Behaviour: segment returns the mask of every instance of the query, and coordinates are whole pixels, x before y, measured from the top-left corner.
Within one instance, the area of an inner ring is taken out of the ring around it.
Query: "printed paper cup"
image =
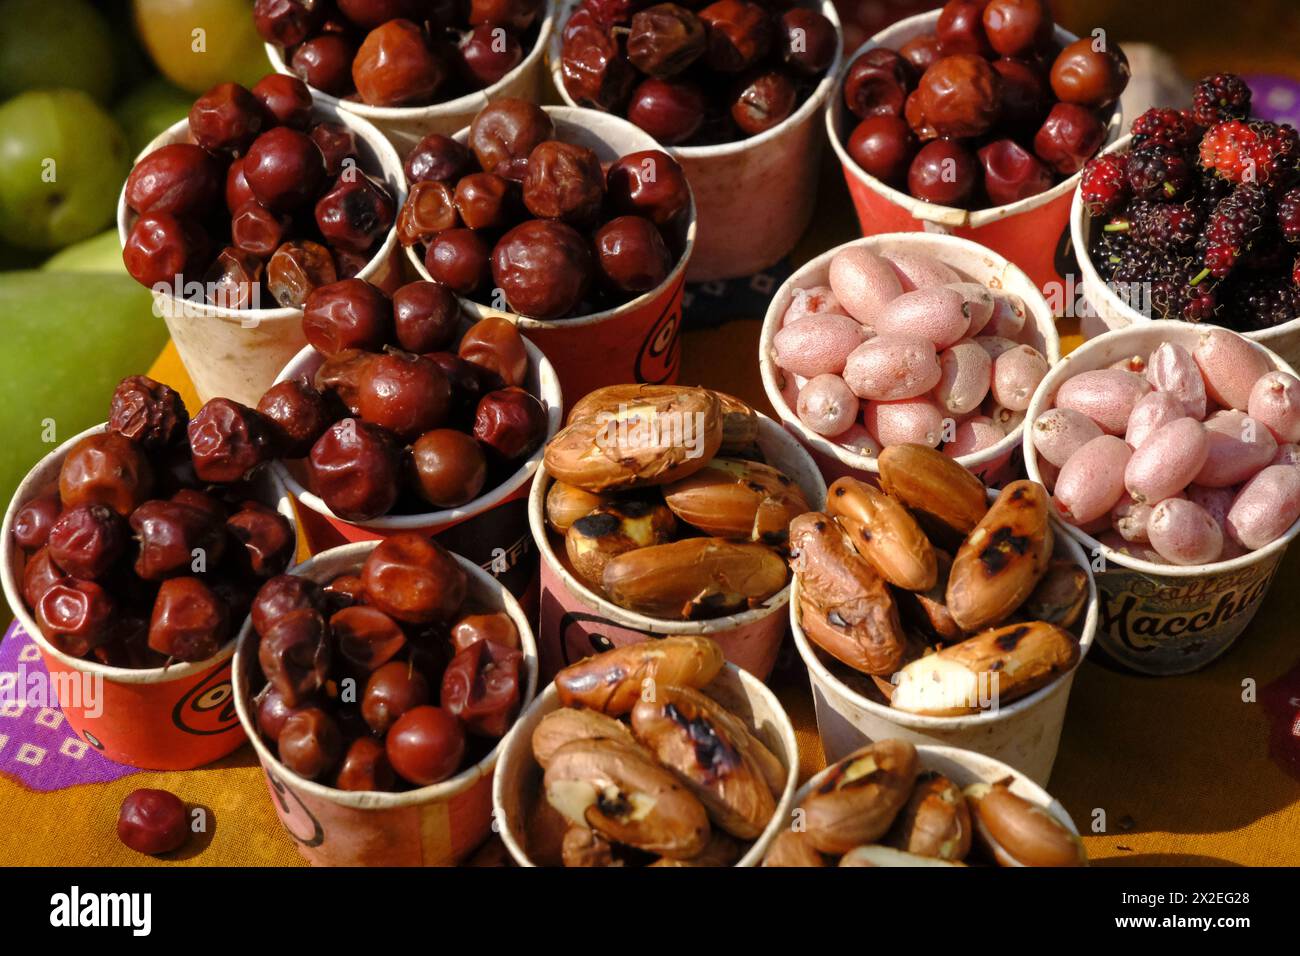
[[[354,523],[336,516],[319,496],[308,489],[305,474],[300,465],[277,461],[273,467],[293,497],[306,511],[303,522],[314,550],[319,551],[343,542],[374,541],[401,532],[416,532],[433,536],[447,549],[474,562],[479,567],[492,573],[515,597],[524,600],[533,586],[536,565],[527,518],[528,486],[544,455],[544,443],[506,480],[468,504],[455,508],[416,514],[390,515]],[[546,442],[562,425],[562,395],[552,366],[534,345],[525,341],[530,366],[523,386],[541,401],[547,415]],[[301,350],[276,378],[277,382],[304,376],[313,377],[324,358],[310,346]]]
[[[449,135],[466,126],[489,101],[509,96],[538,103],[544,94],[545,56],[554,24],[553,4],[548,0],[538,22],[536,39],[519,64],[495,84],[446,101],[424,106],[380,107],[345,98],[338,98],[311,87],[313,99],[360,117],[374,125],[389,141],[403,160],[425,135],[436,133]],[[295,76],[285,59],[284,50],[278,45],[267,43],[265,47],[268,59],[276,72]]]
[[[1060,523],[1088,554],[1096,572],[1096,581],[1102,602],[1098,643],[1107,656],[1136,671],[1155,676],[1186,674],[1204,667],[1225,652],[1249,624],[1262,603],[1285,552],[1300,531],[1299,520],[1285,534],[1265,547],[1230,560],[1204,565],[1183,566],[1151,563],[1115,551],[1073,525]],[[1148,353],[1167,340],[1193,350],[1202,331],[1197,325],[1178,321],[1149,321],[1100,335],[1069,354],[1040,384],[1025,418],[1030,422],[1053,405],[1058,388],[1073,374],[1109,366],[1124,357]],[[1024,436],[1025,463],[1031,480],[1042,481],[1029,431]],[[1257,342],[1274,368],[1296,375],[1294,368]]]
[[[153,289],[154,311],[164,319],[180,357],[202,402],[220,395],[253,407],[287,362],[306,344],[301,327],[302,309],[277,306],[264,287],[260,288],[268,308],[234,309],[176,297],[170,292]],[[360,168],[384,180],[399,209],[406,193],[401,160],[386,139],[369,122],[316,97],[312,120],[337,122],[349,128],[357,138]],[[391,293],[402,281],[395,227],[359,276]],[[151,142],[136,160],[165,145],[188,141],[188,120],[180,120]],[[125,185],[118,201],[117,222],[120,242],[125,246],[130,229],[137,217],[126,205]],[[199,281],[200,276],[186,276],[186,281]]]
[[[404,792],[341,791],[301,777],[282,765],[258,732],[252,698],[263,682],[251,618],[239,633],[234,659],[235,704],[240,722],[258,757],[275,812],[301,855],[314,866],[454,866],[475,850],[488,836],[492,828],[491,779],[506,737],[476,764],[443,782]],[[537,689],[536,647],[527,615],[501,584],[473,562],[458,555],[454,556],[469,577],[468,598],[487,608],[507,612],[519,632],[527,680],[521,697],[521,713],[529,706]],[[292,572],[322,584],[339,575],[357,573],[378,541],[353,543],[318,554]]]
[[[1108,330],[1116,330],[1148,324],[1152,318],[1133,308],[1102,277],[1094,265],[1089,251],[1093,230],[1093,218],[1084,206],[1081,193],[1076,190],[1070,210],[1070,225],[1072,242],[1079,267],[1084,295]],[[1274,327],[1240,334],[1274,352],[1285,361],[1294,364],[1300,362],[1300,315],[1293,319]],[[1126,136],[1104,152],[1122,153],[1128,150],[1132,136]]]
[[[1020,700],[975,715],[946,717],[923,716],[897,710],[880,701],[871,679],[837,662],[808,639],[798,620],[799,583],[795,580],[790,603],[790,621],[795,644],[809,672],[819,733],[828,763],[838,760],[867,742],[891,738],[904,739],[918,745],[936,745],[971,750],[1010,765],[1036,783],[1045,785],[1055,760],[1075,669]],[[1071,630],[1079,639],[1080,663],[1092,646],[1099,619],[1097,588],[1083,548],[1060,530],[1055,520],[1055,558],[1072,560],[1088,573],[1089,598],[1082,617]]]
[[[43,458],[18,486],[6,512],[0,534],[0,577],[6,598],[19,624],[33,638],[50,675],[52,692],[72,729],[87,743],[117,763],[152,770],[187,770],[208,764],[232,752],[245,741],[232,704],[231,659],[237,642],[233,637],[211,660],[146,669],[119,668],[67,655],[47,642],[22,596],[23,553],[12,540],[12,527],[17,510],[34,497],[57,490],[59,472],[70,449],[83,438],[107,430],[103,423],[74,436]],[[262,476],[262,501],[272,504],[298,531],[294,512],[287,494],[273,473]]]
[[[720,145],[667,147],[667,151],[680,163],[691,185],[699,213],[699,236],[686,276],[691,283],[749,276],[775,264],[790,253],[813,219],[822,147],[818,116],[837,83],[842,59],[842,42],[837,44],[836,57],[817,87],[789,118],[763,134]],[[563,26],[577,4],[569,0],[560,4],[557,29],[552,36],[549,53],[552,80],[561,97],[569,106],[578,106],[563,85],[560,60]],[[818,9],[830,20],[842,41],[839,17],[832,2],[824,0]]]
[[[565,395],[573,402],[599,387],[627,382],[674,384],[681,363],[682,299],[685,275],[696,244],[696,208],[693,199],[677,240],[682,253],[674,268],[658,287],[618,307],[583,316],[554,320],[531,319],[463,297],[459,300],[466,313],[476,319],[495,315],[509,320],[546,355],[555,368]],[[602,162],[611,162],[629,153],[662,148],[654,139],[626,120],[594,110],[546,106],[560,139],[593,149]],[[407,247],[406,256],[421,278],[430,280],[420,247]],[[455,133],[455,140],[468,142],[468,125]]]
[[[1072,272],[1068,226],[1071,198],[1079,179],[1077,172],[1045,192],[1011,204],[972,211],[929,203],[890,186],[864,171],[850,156],[840,134],[848,122],[842,94],[843,76],[839,76],[825,112],[826,132],[840,161],[864,236],[887,232],[920,231],[951,234],[974,240],[1003,255],[1024,270],[1039,288],[1068,287],[1066,277]],[[879,46],[897,50],[913,38],[933,31],[941,11],[935,10],[903,19],[875,35],[845,59],[845,69],[864,52]],[[1118,102],[1107,126],[1107,143],[1116,139],[1124,131]],[[1062,47],[1078,38],[1057,25],[1054,38]]]
[[[1025,339],[1054,365],[1060,360],[1060,343],[1053,314],[1038,288],[1020,268],[996,252],[967,239],[954,236],[907,232],[870,236],[838,246],[807,262],[780,286],[769,305],[760,334],[758,362],[766,395],[783,423],[807,447],[828,482],[845,475],[860,477],[878,472],[877,459],[854,452],[804,426],[791,402],[797,394],[788,375],[773,360],[773,341],[797,289],[827,284],[830,262],[843,248],[860,247],[879,253],[906,251],[931,255],[978,282],[1022,298],[1027,311],[1026,328],[1032,320],[1035,332]],[[987,449],[954,459],[990,484],[997,485],[1018,476],[1022,426],[1018,426],[1001,441]]]
[[[597,594],[568,569],[566,561],[553,546],[545,519],[545,495],[552,481],[542,465],[529,497],[529,522],[533,539],[541,555],[541,612],[538,635],[543,679],[549,680],[566,665],[611,648],[668,635],[707,635],[719,643],[727,660],[765,681],[774,666],[786,629],[785,616],[780,612],[789,600],[789,585],[774,595],[760,607],[717,618],[690,621],[658,619],[625,609]],[[760,415],[758,441],[768,463],[796,482],[813,508],[820,509],[825,502],[826,486],[807,452],[772,420]]]
[[[729,662],[703,692],[738,716],[787,768],[785,787],[769,824],[735,865],[739,867],[754,867],[760,862],[769,844],[788,822],[797,783],[799,759],[793,726],[778,699],[758,678]],[[541,792],[542,770],[533,757],[531,743],[533,731],[544,717],[561,706],[556,689],[552,682],[520,717],[505,740],[492,790],[493,809],[501,837],[514,860],[521,868],[538,866],[527,854],[527,830],[535,800],[545,799]]]
[[[918,744],[917,748],[920,766],[926,771],[938,772],[963,789],[977,783],[993,784],[1006,781],[1010,791],[1045,810],[1078,837],[1079,832],[1068,812],[1033,779],[1006,763],[975,751],[949,746]],[[801,787],[794,797],[793,807],[798,807],[826,779],[831,769],[827,768],[817,774]]]

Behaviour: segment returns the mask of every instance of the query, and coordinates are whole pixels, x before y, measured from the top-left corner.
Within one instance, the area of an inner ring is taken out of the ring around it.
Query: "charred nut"
[[[705,808],[671,773],[654,763],[642,750],[609,740],[579,740],[564,745],[554,755],[542,778],[548,802],[572,823],[594,829],[610,841],[662,856],[687,859],[700,855],[710,838],[710,826]]]
[[[1051,561],[1046,572],[1019,610],[1019,614],[1026,619],[1046,621],[1063,628],[1070,628],[1076,623],[1086,604],[1088,596],[1088,581],[1087,572],[1075,562],[1063,559]]]
[[[583,825],[570,825],[562,838],[561,857],[564,868],[575,868],[622,867],[623,863],[614,857],[612,844],[598,833]]]
[[[585,418],[592,418],[603,412],[616,412],[620,406],[633,405],[652,399],[674,396],[678,390],[678,386],[624,384],[604,387],[590,392],[578,401],[570,411],[567,419],[569,423]],[[752,407],[734,396],[714,390],[709,390],[718,400],[722,417],[722,443],[718,453],[728,455],[751,451],[758,436],[758,415]]]
[[[999,864],[1005,866],[1044,867],[1087,866],[1087,856],[1081,840],[1044,808],[1030,802],[1012,791],[1002,783],[995,784],[979,783],[966,787],[965,796],[972,806],[976,833]]]
[[[826,511],[841,523],[857,551],[891,584],[911,591],[927,591],[935,585],[937,578],[937,565],[932,545],[913,517],[898,500],[865,483],[849,477],[842,477],[829,486]]]
[[[953,643],[961,640],[966,636],[949,611],[946,605],[946,591],[953,559],[946,552],[935,548],[937,574],[935,586],[926,592],[897,591],[900,608],[908,621],[926,636],[943,643]]]
[[[816,850],[806,832],[788,829],[780,832],[770,846],[761,864],[764,867],[825,867],[826,861]]]
[[[970,850],[972,830],[969,808],[960,788],[938,772],[929,771],[921,774],[906,805],[895,823],[889,843],[908,853],[950,861],[962,861]]]
[[[633,498],[625,500],[612,501],[579,518],[571,524],[565,536],[566,553],[576,573],[588,583],[600,589],[605,567],[614,557],[637,549],[670,541],[678,525],[671,510],[661,502]]]
[[[688,859],[678,859],[663,857],[649,865],[653,867],[732,867],[742,856],[740,844],[727,834],[715,830],[705,848],[698,856]]]
[[[775,800],[764,774],[753,757],[748,731],[719,716],[723,709],[706,696],[691,689],[658,684],[651,699],[642,699],[633,709],[631,717],[633,734],[666,767],[674,773],[706,807],[714,824],[739,839],[752,840],[760,835],[775,811]]]
[[[587,708],[611,716],[619,716],[629,713],[643,694],[651,693],[657,684],[700,688],[711,682],[725,664],[722,651],[717,642],[708,637],[688,635],[659,638],[620,647],[575,663],[559,671],[554,680],[560,702],[566,708]]]
[[[557,533],[562,534],[566,533],[573,522],[612,500],[610,496],[593,494],[561,481],[554,481],[547,492],[545,503],[545,513],[548,526]]]
[[[594,710],[565,707],[560,707],[545,716],[535,727],[531,740],[533,754],[539,765],[544,768],[548,766],[555,752],[566,743],[583,739],[609,739],[635,746],[635,741],[626,725],[620,721]]]
[[[916,750],[909,742],[891,739],[878,741],[851,754],[831,767],[823,780],[803,802],[805,830],[814,847],[823,853],[844,854],[855,847],[874,842],[887,832],[909,797],[919,769]]]
[[[969,533],[989,509],[985,488],[979,478],[941,452],[921,445],[900,444],[886,447],[877,458],[882,489],[912,510],[933,516],[948,527],[962,534]]]
[[[906,642],[891,593],[877,572],[854,549],[839,525],[827,515],[812,511],[795,519],[791,525],[791,567],[800,580],[799,614],[801,626],[808,637],[825,652],[858,671],[869,674],[890,675],[902,664]]]
[[[657,392],[584,417],[576,417],[548,443],[544,457],[546,469],[557,479],[594,493],[664,484],[682,479],[704,467],[717,453],[722,439],[722,416],[717,397],[705,389],[681,387],[664,394]]]
[[[909,663],[895,676],[890,705],[897,709],[926,716],[954,716],[972,714],[998,707],[1028,695],[1074,667],[1079,658],[1079,647],[1071,635],[1055,625],[1034,621],[987,630]]]
[[[789,576],[784,561],[769,547],[753,543],[735,543],[713,538],[691,538],[627,552],[608,561],[601,581],[606,595],[618,606],[654,617],[686,620],[719,616],[758,606],[785,587]]]
[[[1052,554],[1053,536],[1048,517],[1048,497],[1045,489],[1034,481],[1020,480],[1007,485],[984,517],[969,535],[955,556],[948,583],[946,604],[954,620],[968,633],[1002,622],[1026,600],[1046,571]]]
[[[868,845],[854,848],[843,855],[838,865],[842,867],[921,867],[944,866],[965,866],[965,863],[911,853],[882,845]]]
[[[755,410],[745,402],[731,395],[714,390],[719,401],[723,417],[723,434],[720,455],[749,454],[754,448],[759,432],[758,416]]]
[[[614,413],[621,407],[674,398],[679,392],[679,386],[629,383],[601,387],[589,392],[572,405],[566,419],[566,424],[571,424],[580,420],[594,418],[602,413]]]
[[[704,468],[684,479],[664,486],[663,491],[666,504],[679,519],[716,537],[755,541],[781,547],[787,542],[790,521],[810,507],[797,483],[776,469],[763,463],[736,459],[716,458]]]

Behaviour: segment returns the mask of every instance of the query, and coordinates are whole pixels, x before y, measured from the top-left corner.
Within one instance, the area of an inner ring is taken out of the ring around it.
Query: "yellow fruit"
[[[249,86],[271,70],[262,42],[253,25],[250,3],[245,0],[134,0],[133,7],[135,23],[143,44],[158,68],[172,83],[194,93],[201,93],[220,82],[233,81]]]

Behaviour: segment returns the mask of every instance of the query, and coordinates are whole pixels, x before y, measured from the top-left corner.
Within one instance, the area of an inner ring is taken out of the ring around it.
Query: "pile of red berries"
[[[1245,331],[1269,328],[1300,317],[1300,137],[1292,127],[1250,118],[1251,93],[1244,81],[1232,74],[1217,74],[1197,83],[1192,110],[1152,108],[1132,122],[1132,149],[1099,157],[1085,167],[1080,189],[1089,213],[1106,222],[1094,231],[1089,252],[1098,271],[1129,304],[1152,317],[1212,322]]]

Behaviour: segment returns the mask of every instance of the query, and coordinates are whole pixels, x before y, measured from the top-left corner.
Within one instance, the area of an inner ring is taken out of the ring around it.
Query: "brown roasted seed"
[[[820,855],[812,844],[805,831],[788,829],[782,831],[772,842],[761,864],[764,867],[824,867],[826,863],[824,858]]]
[[[703,636],[688,635],[656,638],[614,649],[570,665],[557,673],[555,683],[560,702],[563,706],[588,708],[613,717],[629,713],[646,690],[648,681],[665,684],[700,688],[711,682],[725,664],[722,651],[716,640]]]
[[[900,590],[896,592],[900,608],[908,622],[921,631],[925,637],[944,643],[953,643],[967,636],[953,618],[946,605],[946,590],[953,560],[946,551],[935,548],[937,572],[936,584],[926,592],[915,592]]]
[[[800,488],[793,480],[765,463],[719,457],[687,478],[664,486],[663,493],[668,507],[682,520],[713,536],[739,540],[750,540],[774,546],[784,546],[788,539],[790,521],[810,508]]]
[[[926,591],[934,586],[937,578],[937,565],[932,545],[914,518],[898,500],[865,483],[849,477],[842,477],[829,486],[826,511],[842,524],[855,548],[889,583],[911,591]]]
[[[962,534],[968,534],[988,511],[986,490],[980,479],[940,451],[916,444],[900,444],[886,447],[878,457],[881,486],[886,493],[896,498],[912,510],[932,516],[948,527]]]
[[[844,854],[855,847],[874,842],[886,833],[909,798],[919,770],[917,753],[914,746],[906,741],[889,739],[879,741],[858,750],[833,765],[822,782],[809,794],[802,804],[807,835],[814,847],[823,853]]]
[[[1065,628],[1070,628],[1076,623],[1087,602],[1088,594],[1088,576],[1086,571],[1072,560],[1062,559],[1051,561],[1045,574],[1019,609],[1018,615],[1028,620],[1041,620]]]
[[[909,853],[953,861],[964,860],[970,848],[972,829],[969,809],[960,788],[942,774],[929,771],[921,774],[906,805],[898,818],[890,835],[890,844]]]
[[[785,587],[789,576],[784,560],[768,546],[752,543],[735,543],[713,538],[691,538],[627,552],[607,562],[602,581],[606,596],[621,607],[658,618],[687,620],[721,616],[759,606]]]
[[[1053,867],[1087,865],[1087,856],[1081,840],[1045,809],[1030,802],[1012,791],[1002,783],[991,785],[977,783],[966,788],[965,795],[972,806],[976,833],[997,862],[1004,866]]]
[[[605,738],[623,742],[629,745],[635,745],[635,741],[627,725],[620,721],[594,710],[569,707],[560,707],[545,716],[535,727],[531,739],[531,744],[534,757],[541,767],[548,766],[555,752],[562,746],[575,740]]]
[[[605,567],[615,556],[641,548],[669,542],[676,530],[677,523],[672,511],[661,501],[632,498],[612,501],[573,522],[565,535],[566,553],[577,574],[589,584],[600,590]]]
[[[554,481],[548,490],[545,501],[545,514],[548,526],[554,531],[560,534],[565,534],[574,521],[590,513],[599,507],[613,500],[611,496],[603,495],[596,495],[561,481]]]

